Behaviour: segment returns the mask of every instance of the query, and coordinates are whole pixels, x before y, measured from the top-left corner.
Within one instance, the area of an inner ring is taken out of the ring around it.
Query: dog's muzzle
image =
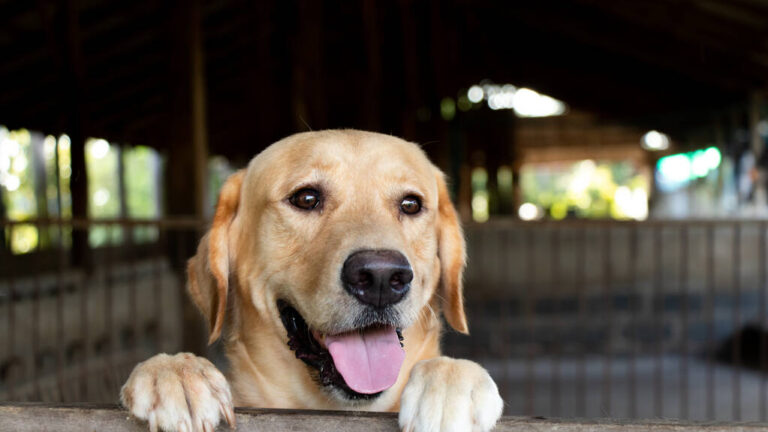
[[[360,368],[349,362],[376,366],[377,358],[371,359],[367,354],[358,358],[342,351],[362,347],[355,339],[367,339],[374,344],[377,337],[371,334],[387,333],[387,328],[382,326],[362,328],[342,334],[323,336],[311,330],[301,315],[284,300],[278,300],[277,304],[283,324],[287,332],[289,348],[294,352],[296,357],[317,371],[317,378],[322,386],[333,386],[343,392],[349,399],[358,400],[369,400],[377,397],[394,382],[385,384],[377,388],[359,388]],[[403,358],[396,359],[397,356],[389,356],[398,363],[394,365],[385,365],[377,370],[392,368],[385,366],[394,366],[398,371]],[[401,351],[403,338],[400,329],[390,329],[396,333],[397,342]],[[377,350],[385,355],[392,351],[392,347]],[[317,335],[331,346],[327,347],[314,337]],[[350,386],[347,380],[351,380],[352,386],[362,391],[357,391]],[[342,364],[337,365],[335,360],[342,360]],[[373,382],[366,384],[376,385],[382,382]],[[375,381],[381,381],[375,377],[369,376]],[[365,351],[371,350],[375,352],[376,348],[369,348]],[[378,359],[380,364],[383,359]]]

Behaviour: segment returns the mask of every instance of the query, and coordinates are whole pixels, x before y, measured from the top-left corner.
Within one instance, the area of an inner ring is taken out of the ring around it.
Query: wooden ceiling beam
[[[654,33],[666,35],[672,45],[688,44],[689,50],[681,46],[675,51],[692,53],[703,59],[708,55],[701,52],[703,46],[716,51],[721,61],[741,59],[740,73],[757,77],[761,76],[761,68],[764,72],[766,64],[760,64],[756,71],[752,68],[744,67],[743,60],[753,61],[753,54],[768,53],[764,48],[765,30],[761,27],[751,29],[724,19],[723,14],[717,14],[701,9],[704,3],[694,2],[682,4],[678,1],[672,2],[591,2],[585,2],[640,27],[645,28]],[[693,65],[703,63],[695,61],[689,64]],[[704,67],[712,67],[711,65],[700,64]],[[767,14],[761,20],[768,20]],[[697,60],[693,56],[690,60]]]
[[[51,98],[42,100],[37,104],[19,104],[12,107],[13,109],[6,111],[0,112],[0,123],[10,127],[22,127],[33,130],[39,130],[45,133],[52,133],[58,131],[60,127],[58,119],[58,112],[62,109],[61,104]]]
[[[153,2],[139,1],[116,4],[112,2],[106,2],[99,8],[84,8],[81,11],[82,30],[81,30],[83,42],[86,44],[90,41],[110,36],[122,28],[131,27],[135,29],[136,22],[151,21],[152,14],[157,14],[158,11]],[[131,32],[133,36],[139,35],[140,31]]]
[[[110,64],[109,67],[95,66],[93,70],[88,70],[87,74],[89,77],[90,86],[97,92],[99,92],[122,86],[124,81],[135,81],[139,78],[146,79],[154,79],[161,82],[161,78],[154,73],[160,69],[166,67],[167,57],[160,53],[154,53],[149,55],[138,58],[132,58],[133,61],[125,61],[125,59],[116,64]]]
[[[108,49],[95,52],[91,52],[87,59],[89,64],[110,63],[121,58],[130,57],[135,60],[137,57],[141,57],[144,50],[149,49],[153,51],[158,51],[157,41],[160,37],[160,31],[153,29],[152,30],[144,31],[137,34],[126,35],[121,39],[111,42]]]
[[[139,122],[145,117],[149,117],[158,116],[168,112],[167,105],[167,98],[161,95],[157,95],[152,97],[144,98],[140,101],[124,105],[116,105],[106,106],[96,115],[91,114],[92,129],[104,131],[122,131],[128,125],[134,122]]]
[[[560,15],[538,13],[528,10],[519,13],[518,18],[534,23],[539,29],[543,28],[552,34],[559,34],[571,41],[602,48],[622,56],[630,56],[636,58],[639,62],[659,67],[696,81],[732,91],[743,91],[752,87],[751,80],[747,84],[745,73],[740,66],[703,63],[695,47],[680,44],[668,38],[646,32],[643,38],[625,35],[632,33],[644,34],[642,29],[628,29],[625,23],[615,22],[610,24],[612,28],[606,28],[606,23],[610,20],[595,20],[591,22],[571,19],[564,14]],[[759,73],[752,71],[746,75],[754,75]]]
[[[239,13],[227,13],[215,20],[207,20],[204,24],[204,32],[206,39],[237,36],[237,35],[257,32],[253,25],[253,17],[244,10]]]
[[[29,104],[30,100],[46,99],[55,98],[57,93],[56,88],[60,81],[56,75],[48,73],[28,84],[15,86],[0,91],[0,113],[6,112],[12,110],[17,109],[19,105]]]
[[[100,122],[92,125],[90,135],[96,137],[100,137],[119,144],[138,145],[144,145],[149,146],[161,151],[166,150],[165,141],[165,133],[164,128],[168,126],[169,116],[165,113],[144,113],[141,116],[128,119],[116,117],[107,122]]]
[[[17,22],[25,17],[30,17],[37,13],[36,12],[37,2],[27,1],[16,1],[9,1],[0,3],[0,18],[2,18],[2,26],[0,26],[0,31],[13,30],[19,30],[21,28]]]
[[[703,1],[699,0],[689,0],[689,3],[694,7],[706,12],[716,18],[722,20],[726,20],[734,23],[737,29],[748,26],[755,30],[764,32],[766,19],[768,16],[768,9],[764,8],[756,7],[748,2],[730,0],[726,1],[710,0]]]
[[[89,106],[91,115],[105,111],[109,111],[109,107],[114,106],[118,106],[133,107],[139,105],[146,100],[153,99],[155,95],[162,98],[168,99],[168,92],[164,85],[151,75],[147,77],[132,83],[127,83],[118,89],[107,93],[92,92],[87,102]]]
[[[729,3],[733,3],[738,4],[742,7],[749,8],[752,12],[762,14],[768,14],[768,0],[728,0]]]

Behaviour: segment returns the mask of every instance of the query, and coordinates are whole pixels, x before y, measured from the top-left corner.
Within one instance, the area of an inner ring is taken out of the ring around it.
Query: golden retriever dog
[[[273,144],[227,180],[220,193],[213,223],[188,266],[188,292],[210,325],[210,343],[222,337],[229,363],[227,379],[207,360],[188,353],[172,355],[160,354],[137,365],[121,390],[121,400],[134,416],[148,421],[150,430],[212,431],[222,418],[235,427],[233,406],[342,410],[399,411],[399,425],[406,431],[489,431],[501,415],[503,403],[491,376],[477,363],[440,356],[441,312],[448,324],[462,334],[468,331],[463,305],[462,275],[465,264],[465,246],[457,215],[451,203],[443,175],[417,145],[387,135],[349,130],[298,133]]]

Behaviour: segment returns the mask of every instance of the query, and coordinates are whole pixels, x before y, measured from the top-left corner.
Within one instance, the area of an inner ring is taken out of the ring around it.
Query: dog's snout
[[[341,276],[342,283],[345,289],[363,303],[378,307],[385,307],[399,302],[409,290],[413,275],[410,265],[404,255],[394,250],[361,250],[350,255],[344,263]]]

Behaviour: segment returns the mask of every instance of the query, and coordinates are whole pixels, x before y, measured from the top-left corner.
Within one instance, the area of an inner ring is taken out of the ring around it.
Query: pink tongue
[[[325,342],[336,367],[349,387],[356,392],[366,394],[376,393],[387,389],[393,385],[397,379],[401,365],[405,357],[405,353],[401,346],[395,329],[391,327],[384,327],[363,332],[355,331],[342,334],[326,336]]]

